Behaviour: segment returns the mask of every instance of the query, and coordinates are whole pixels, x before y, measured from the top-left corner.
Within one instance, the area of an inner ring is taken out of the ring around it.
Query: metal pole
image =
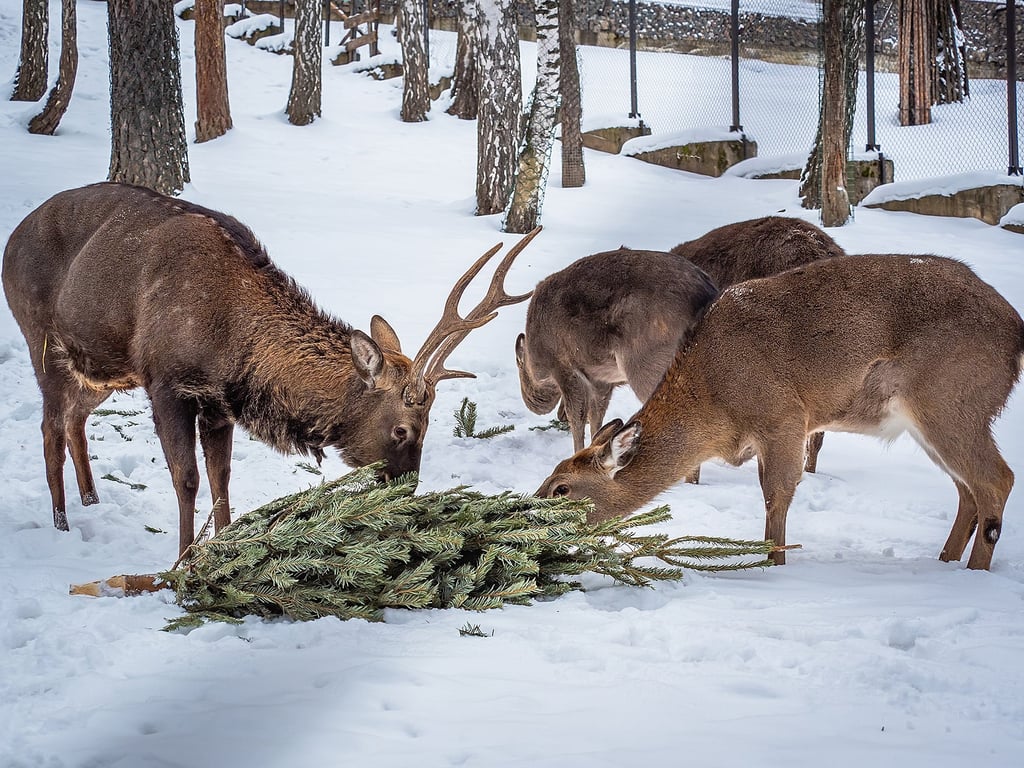
[[[742,132],[743,128],[740,121],[739,76],[739,41],[740,35],[739,12],[739,0],[731,0],[731,72],[732,124],[729,131],[736,132]]]
[[[876,151],[881,149],[876,139],[875,101],[875,62],[874,55],[875,51],[874,0],[866,0],[865,7],[865,43],[866,105],[867,136],[866,151]]]
[[[330,29],[331,15],[330,0],[324,0],[323,3],[324,27],[324,47],[330,47]]]
[[[1018,150],[1017,99],[1016,95],[1017,79],[1016,52],[1016,33],[1015,0],[1007,0],[1006,7],[1007,42],[1007,114],[1009,158],[1008,167],[1008,174],[1018,176],[1022,174]]]
[[[284,33],[285,4],[284,0],[280,0],[279,5],[279,15],[281,27],[281,32]]]
[[[636,0],[629,0],[629,42],[630,52],[629,56],[630,66],[630,85],[631,105],[630,118],[639,118],[637,86],[637,62],[636,58],[637,50],[637,17]],[[641,119],[641,128],[643,124]]]

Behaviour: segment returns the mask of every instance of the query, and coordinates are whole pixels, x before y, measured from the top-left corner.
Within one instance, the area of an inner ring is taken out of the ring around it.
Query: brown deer
[[[13,231],[4,254],[2,279],[8,303],[25,336],[43,399],[43,448],[55,527],[68,530],[62,472],[66,448],[72,456],[83,506],[99,501],[90,467],[85,426],[88,415],[115,390],[145,387],[151,401],[156,430],[168,463],[179,506],[181,552],[193,542],[195,503],[199,481],[195,449],[197,423],[212,495],[216,529],[230,522],[228,486],[234,424],[278,450],[322,457],[326,448],[337,447],[346,463],[359,466],[383,460],[385,477],[417,471],[437,382],[473,374],[444,367],[449,355],[471,330],[494,319],[497,308],[525,300],[531,295],[509,296],[502,285],[513,260],[539,229],[522,239],[502,260],[482,301],[463,318],[457,309],[464,290],[502,245],[490,249],[455,283],[438,323],[412,360],[403,354],[395,331],[379,316],[372,317],[369,336],[319,310],[304,290],[273,264],[250,230],[230,216],[138,187],[103,183],[58,193],[34,211]]]
[[[525,332],[516,339],[516,356],[523,400],[532,412],[546,415],[560,402],[577,452],[583,448],[586,423],[595,435],[603,421],[614,388],[626,382],[642,402],[650,397],[674,358],[678,345],[704,307],[717,296],[718,291],[743,280],[762,277],[813,261],[845,254],[841,247],[818,227],[795,218],[766,217],[727,225],[673,248],[670,253],[624,249],[587,256],[538,283],[528,309]],[[808,440],[805,469],[814,473],[822,436],[819,432]],[[697,483],[699,468],[687,479]]]
[[[819,429],[873,434],[888,440],[908,431],[938,466],[952,477],[959,494],[959,511],[939,559],[957,561],[977,528],[968,568],[988,569],[1000,533],[1003,510],[1014,478],[992,439],[991,423],[1004,406],[1024,364],[1024,325],[1019,314],[1000,294],[960,262],[936,256],[869,255],[839,257],[809,264],[772,277],[741,283],[726,290],[700,320],[651,398],[625,425],[616,419],[597,433],[591,445],[559,464],[536,492],[541,497],[591,498],[596,520],[624,515],[638,508],[705,461],[717,457],[736,465],[756,455],[766,511],[765,537],[784,546],[787,511],[800,479],[805,436]],[[784,550],[772,555],[776,563],[786,562]]]

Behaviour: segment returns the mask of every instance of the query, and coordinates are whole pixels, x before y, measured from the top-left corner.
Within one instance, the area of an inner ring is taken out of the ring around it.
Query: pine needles
[[[669,519],[667,506],[625,519],[587,525],[588,503],[563,499],[545,500],[509,493],[491,497],[463,488],[416,495],[412,476],[381,485],[375,479],[375,467],[362,468],[339,479],[275,501],[243,516],[205,543],[194,545],[180,567],[159,576],[172,584],[187,615],[171,621],[167,629],[193,627],[209,619],[235,621],[246,615],[304,620],[328,616],[381,620],[384,608],[459,608],[481,610],[554,597],[582,587],[572,578],[589,570],[638,587],[681,578],[682,569],[723,570],[767,566],[771,543],[690,537],[670,539],[664,534],[640,534],[635,529]],[[754,561],[709,562],[740,555],[761,558]]]
[[[476,432],[477,408],[476,403],[464,397],[459,410],[454,413],[455,423],[453,430],[453,437],[469,437],[481,439],[486,439],[513,431],[516,425],[511,424],[492,427]]]

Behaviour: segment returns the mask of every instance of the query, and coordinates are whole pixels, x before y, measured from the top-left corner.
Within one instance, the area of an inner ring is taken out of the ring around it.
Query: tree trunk
[[[30,121],[28,128],[30,133],[52,135],[57,128],[68,106],[75,84],[78,62],[76,0],[62,0],[62,37],[58,79],[50,93],[43,110]]]
[[[938,0],[937,12],[936,75],[937,104],[963,102],[969,92],[967,76],[964,36],[960,26],[961,18],[960,0]]]
[[[936,0],[899,0],[898,49],[900,85],[900,124],[904,126],[927,124],[931,122],[930,106],[935,102],[937,93],[934,81],[935,58],[937,35],[934,9]]]
[[[399,8],[399,29],[403,63],[403,97],[401,111],[401,120],[405,122],[418,122],[426,120],[430,105],[428,64],[426,52],[426,22],[424,6],[422,0],[401,0]]]
[[[197,119],[195,126],[197,143],[214,139],[226,133],[232,126],[228,94],[223,16],[224,12],[224,0],[196,0],[194,33],[195,47]]]
[[[850,205],[846,187],[846,175],[848,152],[855,111],[858,74],[858,60],[863,41],[863,0],[825,0],[823,5],[821,58],[824,71],[818,127],[814,146],[801,177],[800,195],[805,208],[822,208],[822,223],[826,226],[841,226],[849,219]]]
[[[495,0],[480,4],[480,37],[478,41],[480,77],[477,154],[476,215],[488,215],[502,212],[507,206],[517,163],[522,105],[522,91],[516,7],[512,0]]]
[[[48,73],[48,0],[23,0],[22,33],[20,59],[15,79],[15,86],[11,97],[11,101],[38,101],[46,92]]]
[[[555,131],[560,90],[560,57],[559,8],[561,0],[536,0],[535,7],[537,62],[537,77],[532,99],[524,144],[520,152],[510,203],[502,231],[524,234],[534,229],[539,222],[547,180]]]
[[[149,187],[165,194],[177,194],[190,179],[189,174],[182,97],[178,41],[172,4],[147,0],[108,0],[109,45],[110,49],[112,147],[109,180]]]
[[[562,186],[566,188],[580,187],[584,185],[586,177],[584,161],[582,127],[582,100],[576,41],[576,20],[573,0],[561,0],[559,8],[560,69]]]
[[[293,74],[287,109],[289,122],[295,125],[308,125],[321,115],[322,85],[322,58],[320,20],[321,12],[321,0],[295,0]]]
[[[478,101],[479,89],[477,61],[478,57],[477,42],[479,38],[479,12],[476,0],[459,0],[458,11],[458,29],[456,55],[452,88],[452,100],[447,112],[461,119],[476,119],[478,112]]]

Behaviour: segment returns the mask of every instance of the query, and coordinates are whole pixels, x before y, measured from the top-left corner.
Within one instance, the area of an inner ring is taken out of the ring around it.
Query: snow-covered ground
[[[0,760],[1,768],[190,768],[327,766],[596,768],[603,766],[870,766],[1007,768],[1024,764],[1024,499],[1019,488],[1011,495],[991,573],[935,559],[951,524],[957,499],[952,483],[905,437],[890,446],[850,434],[826,436],[817,474],[804,477],[789,516],[789,540],[803,544],[784,568],[717,576],[689,575],[680,583],[639,590],[588,578],[589,590],[547,603],[474,614],[459,611],[389,612],[386,623],[249,621],[238,627],[211,625],[185,635],[158,631],[179,610],[165,593],[129,599],[69,597],[68,584],[168,567],[176,555],[176,505],[143,392],[113,397],[87,427],[103,503],[83,509],[71,493],[69,534],[52,529],[41,452],[40,401],[23,339],[4,304],[0,311]],[[219,140],[189,147],[193,182],[184,197],[232,213],[253,228],[277,263],[296,277],[327,310],[364,329],[381,312],[414,350],[435,322],[450,285],[476,257],[497,242],[518,239],[499,232],[499,217],[474,218],[475,125],[434,110],[425,124],[400,123],[400,81],[379,82],[345,68],[325,67],[323,119],[299,129],[283,118],[292,61],[232,40],[227,43],[234,130]],[[523,291],[576,258],[621,245],[665,249],[725,223],[779,212],[816,221],[796,200],[796,182],[697,177],[620,157],[587,152],[587,186],[562,190],[553,172],[540,236],[524,251],[509,277],[510,291]],[[526,314],[521,304],[470,336],[450,361],[479,375],[441,384],[425,446],[421,483],[430,490],[466,483],[484,492],[532,491],[572,446],[567,434],[529,430],[548,421],[527,411],[520,398],[512,345]],[[38,106],[0,101],[0,233],[3,239],[31,209],[59,190],[104,179],[109,159],[105,4],[79,3],[81,65],[74,97],[57,137],[30,136],[23,128]],[[1024,309],[1024,237],[978,222],[860,209],[849,226],[830,232],[850,252],[934,252],[964,259]],[[677,486],[662,497],[674,510],[668,532],[751,538],[763,533],[763,513],[755,468],[708,465],[699,486]],[[318,481],[298,463],[240,434],[236,436],[232,491],[237,513]],[[1019,390],[995,427],[1006,460],[1024,473],[1024,401]],[[453,414],[464,396],[478,403],[480,426],[513,423],[516,431],[489,440],[455,439]],[[14,74],[19,43],[21,2],[0,0],[0,73]],[[192,22],[180,22],[187,124],[194,122]],[[608,416],[629,417],[638,402],[620,390]],[[323,464],[328,477],[346,471],[336,455]],[[479,625],[485,638],[459,636],[466,623]]]

